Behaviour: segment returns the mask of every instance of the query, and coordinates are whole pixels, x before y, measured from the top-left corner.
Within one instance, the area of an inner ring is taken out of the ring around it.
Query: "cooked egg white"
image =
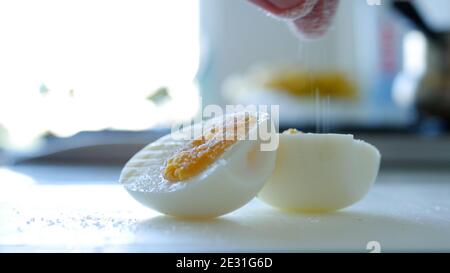
[[[365,142],[354,139],[352,135],[325,134],[304,134],[292,129],[280,135],[275,170],[260,193],[259,198],[271,205],[286,210],[309,212],[324,212],[337,210],[351,205],[364,197],[376,179],[380,163],[381,155],[375,147]]]
[[[219,216],[230,212],[244,205],[257,195],[274,169],[276,155],[274,151],[260,151],[261,141],[257,138],[248,137],[255,134],[260,123],[269,121],[268,114],[256,113],[242,119],[239,113],[210,120],[204,126],[205,130],[199,135],[190,138],[180,137],[180,134],[169,134],[150,144],[131,158],[122,171],[120,181],[134,198],[144,205],[165,214],[186,218],[206,218]],[[238,129],[233,132],[232,128],[247,128],[243,131]],[[184,132],[196,131],[188,128]]]

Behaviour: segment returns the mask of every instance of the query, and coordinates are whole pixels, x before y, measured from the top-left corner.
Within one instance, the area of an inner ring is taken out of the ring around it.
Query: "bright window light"
[[[198,109],[198,95],[194,80],[198,67],[199,52],[198,2],[173,0],[156,1],[142,0],[0,0],[0,123],[7,131],[11,140],[20,144],[46,132],[62,136],[68,136],[83,130],[119,129],[132,130],[146,129],[158,124],[193,116]],[[160,88],[168,100],[161,104],[150,98]]]

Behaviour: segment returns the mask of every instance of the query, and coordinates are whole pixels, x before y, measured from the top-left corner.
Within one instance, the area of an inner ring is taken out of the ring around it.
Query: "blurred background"
[[[383,155],[383,167],[390,166],[450,167],[450,77],[448,73],[450,64],[450,2],[446,0],[415,0],[414,6],[397,5],[392,1],[383,1],[381,6],[371,6],[365,1],[342,1],[333,26],[323,39],[303,42],[283,21],[275,20],[245,1],[216,0],[212,1],[90,1],[18,0],[0,2],[0,163],[5,165],[42,164],[122,164],[143,146],[168,132],[172,123],[187,120],[199,114],[203,106],[209,104],[280,104],[280,130],[294,127],[306,132],[351,133],[379,147]]]

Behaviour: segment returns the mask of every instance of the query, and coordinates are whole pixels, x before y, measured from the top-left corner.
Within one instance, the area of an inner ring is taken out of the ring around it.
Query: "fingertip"
[[[276,17],[284,19],[293,20],[304,16],[310,13],[313,8],[319,0],[248,0],[252,3],[258,6],[270,14]]]
[[[316,39],[322,37],[328,30],[333,20],[336,13],[339,2],[339,0],[319,0],[310,13],[303,17],[295,20],[293,23],[294,27],[299,33],[300,36],[305,39]]]

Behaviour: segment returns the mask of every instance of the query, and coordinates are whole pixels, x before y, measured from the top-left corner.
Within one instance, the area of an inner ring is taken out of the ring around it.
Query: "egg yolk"
[[[286,130],[281,134],[286,135],[294,135],[302,133],[303,132],[296,130],[298,129],[292,128]]]
[[[298,71],[288,71],[276,75],[265,84],[270,88],[283,91],[295,96],[304,97],[316,96],[316,89],[321,97],[326,97],[346,99],[358,99],[358,85],[344,74],[339,72],[310,73],[306,73]]]
[[[167,160],[163,174],[164,178],[170,182],[177,182],[187,180],[199,174],[203,171],[222,155],[225,151],[239,140],[245,139],[248,134],[250,128],[256,125],[256,117],[252,116],[235,115],[225,118],[222,124],[214,124],[204,129],[204,133],[199,137],[189,142],[174,155]]]

